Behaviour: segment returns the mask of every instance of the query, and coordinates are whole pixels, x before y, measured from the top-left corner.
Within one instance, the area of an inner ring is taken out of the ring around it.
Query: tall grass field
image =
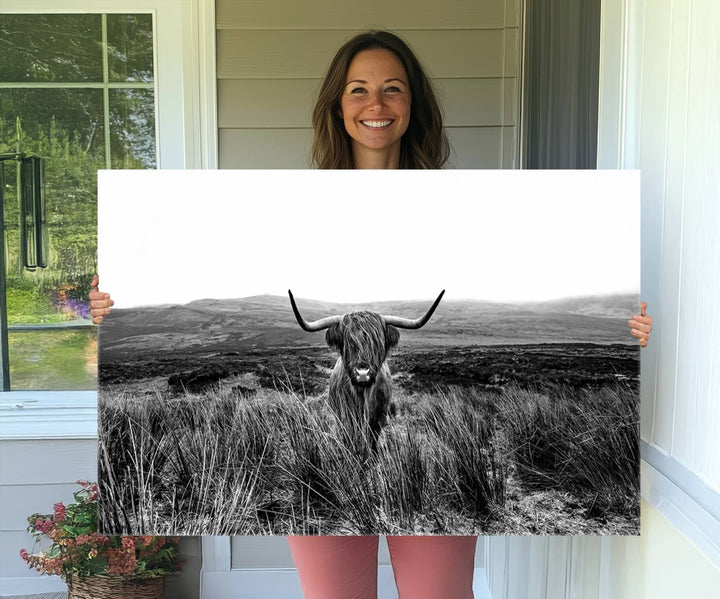
[[[639,476],[637,383],[618,382],[585,389],[557,384],[536,388],[511,384],[499,389],[439,385],[424,391],[395,390],[393,416],[381,435],[377,453],[343,425],[328,406],[326,394],[310,396],[288,389],[262,389],[253,395],[219,386],[200,394],[172,394],[158,388],[151,397],[101,388],[99,411],[99,473],[101,485],[100,529],[112,533],[206,535],[309,534],[639,534]]]

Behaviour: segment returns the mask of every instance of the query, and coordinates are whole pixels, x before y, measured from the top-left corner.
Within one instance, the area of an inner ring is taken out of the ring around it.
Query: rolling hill
[[[240,351],[256,348],[293,347],[324,344],[324,335],[307,333],[296,324],[287,296],[262,295],[238,299],[202,299],[182,305],[151,306],[128,309],[115,309],[100,329],[100,355],[112,359],[131,354],[135,357],[163,352]],[[635,343],[628,331],[626,320],[637,310],[638,298],[634,295],[612,295],[519,304],[443,299],[432,319],[422,330],[402,332],[402,345],[449,346],[548,343]],[[363,304],[343,304],[297,298],[298,306],[306,320],[362,309],[410,317],[420,316],[432,301],[392,301]]]

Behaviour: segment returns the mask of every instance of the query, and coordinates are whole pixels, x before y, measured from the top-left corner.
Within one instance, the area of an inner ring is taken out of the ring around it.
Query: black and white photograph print
[[[626,322],[639,311],[640,249],[639,172],[624,171],[165,171],[101,171],[99,175],[99,284],[116,302],[99,331],[99,527],[104,533],[179,535],[460,535],[483,534],[639,535],[639,347]]]

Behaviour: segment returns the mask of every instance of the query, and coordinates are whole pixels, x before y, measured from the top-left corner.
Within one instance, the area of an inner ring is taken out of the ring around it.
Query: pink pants
[[[299,576],[305,599],[375,599],[377,595],[377,564],[378,536],[350,537],[336,537],[290,536],[288,541]],[[395,537],[387,537],[399,599],[473,599],[472,586],[476,537]]]

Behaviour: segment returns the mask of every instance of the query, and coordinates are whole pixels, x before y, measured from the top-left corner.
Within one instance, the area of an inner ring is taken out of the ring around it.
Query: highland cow
[[[387,421],[391,403],[391,374],[385,361],[391,349],[397,345],[399,338],[399,329],[419,329],[429,321],[444,294],[444,289],[423,317],[415,319],[392,316],[385,316],[369,311],[357,311],[346,314],[327,317],[311,322],[305,321],[298,309],[291,291],[288,290],[291,305],[298,323],[305,331],[313,332],[327,329],[326,340],[328,346],[338,351],[340,355],[330,376],[328,402],[347,432],[350,439],[362,439],[375,452],[380,434]]]

